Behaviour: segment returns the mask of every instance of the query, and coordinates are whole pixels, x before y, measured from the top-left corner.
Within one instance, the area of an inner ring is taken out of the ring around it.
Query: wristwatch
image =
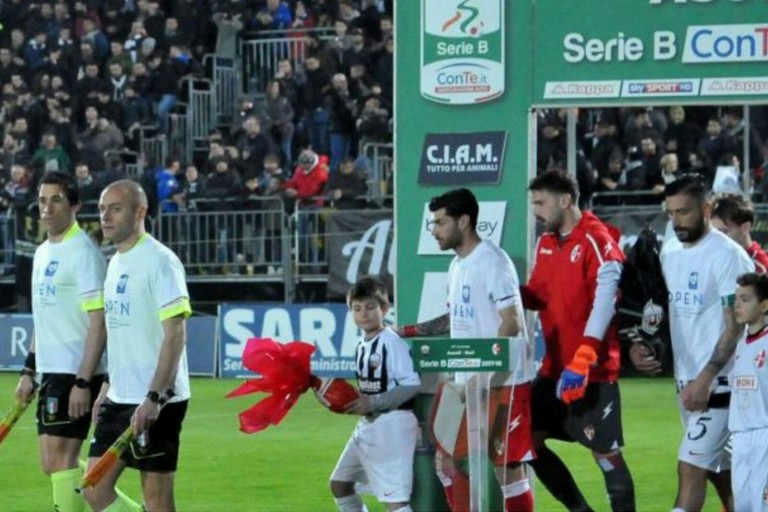
[[[81,389],[89,389],[91,384],[90,381],[83,378],[77,377],[74,382],[74,386]]]
[[[149,391],[145,397],[154,403],[162,406],[166,403],[167,399],[166,395],[162,395],[156,391]]]

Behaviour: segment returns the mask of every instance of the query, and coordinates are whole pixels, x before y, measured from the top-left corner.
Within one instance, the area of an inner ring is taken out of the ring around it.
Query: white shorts
[[[705,412],[692,412],[687,410],[682,406],[682,402],[678,395],[678,403],[684,432],[678,455],[678,460],[706,470],[716,472],[729,470],[731,466],[730,455],[725,449],[730,433],[728,429],[728,408],[710,409]]]
[[[734,511],[768,512],[768,442],[768,429],[758,429],[745,432],[733,432],[732,437],[732,486],[734,497]]]
[[[413,463],[418,431],[417,420],[413,412],[404,410],[395,410],[377,417],[373,421],[363,417],[358,423],[354,432],[345,447],[331,476],[331,481],[352,482],[367,484],[380,502],[387,503],[410,502],[413,483]]]

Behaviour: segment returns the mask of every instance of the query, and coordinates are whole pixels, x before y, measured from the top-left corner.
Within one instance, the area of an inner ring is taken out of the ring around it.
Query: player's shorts
[[[758,429],[749,431],[732,433],[732,464],[731,475],[734,498],[734,511],[768,512],[768,460],[768,429]]]
[[[729,437],[728,420],[729,410],[727,406],[719,408],[712,407],[704,412],[699,411],[695,412],[686,411],[678,394],[679,410],[684,432],[678,455],[679,460],[700,468],[716,472],[730,469],[731,465],[730,455],[725,448]]]
[[[411,410],[394,410],[371,419],[363,418],[359,420],[351,437],[348,441],[331,476],[331,481],[352,482],[367,484],[380,502],[387,503],[410,502],[413,483],[413,465],[418,429],[417,419]]]
[[[38,435],[46,435],[69,438],[74,438],[83,440],[87,438],[91,422],[91,413],[86,414],[82,417],[74,420],[70,419],[68,411],[70,393],[75,382],[76,374],[43,373],[37,407],[36,418],[38,431]],[[90,385],[91,395],[90,407],[92,407],[98,395],[104,379],[103,375],[92,376]]]
[[[531,402],[533,432],[546,432],[548,437],[568,442],[576,442],[597,453],[609,453],[617,450],[624,445],[621,415],[621,406],[618,382],[589,382],[584,397],[570,404],[566,404],[556,397],[557,380],[539,377],[533,383]]]
[[[141,471],[156,472],[172,472],[176,471],[178,461],[181,429],[189,401],[180,401],[166,404],[161,411],[157,422],[146,432],[132,440],[128,449],[120,457],[126,462],[127,466]],[[138,406],[134,404],[117,404],[107,399],[102,403],[89,453],[90,458],[101,457],[130,424],[131,417]]]

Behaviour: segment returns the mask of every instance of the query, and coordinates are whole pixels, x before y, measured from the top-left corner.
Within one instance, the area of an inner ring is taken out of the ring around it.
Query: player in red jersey
[[[619,387],[617,381],[620,365],[619,345],[614,307],[624,256],[618,244],[618,233],[614,233],[593,214],[579,210],[577,184],[562,171],[548,171],[535,178],[529,185],[535,218],[543,224],[544,232],[536,245],[534,266],[528,284],[522,288],[525,308],[539,310],[546,348],[543,364],[533,385],[531,404],[533,437],[538,458],[531,463],[544,486],[570,510],[591,510],[564,463],[543,441],[550,438],[579,443],[590,450],[602,471],[612,510],[635,510],[634,484],[621,452],[623,441]]]

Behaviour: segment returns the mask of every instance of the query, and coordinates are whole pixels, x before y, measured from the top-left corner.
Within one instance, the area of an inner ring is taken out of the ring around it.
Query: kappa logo
[[[582,248],[581,244],[577,244],[573,249],[570,254],[570,260],[572,263],[576,263],[581,257],[582,253]]]
[[[59,261],[50,261],[45,270],[45,276],[48,277],[54,276],[55,272],[56,272],[59,265]]]
[[[117,294],[125,294],[126,292],[127,284],[129,277],[126,273],[120,276],[120,277],[117,284],[116,291]]]

